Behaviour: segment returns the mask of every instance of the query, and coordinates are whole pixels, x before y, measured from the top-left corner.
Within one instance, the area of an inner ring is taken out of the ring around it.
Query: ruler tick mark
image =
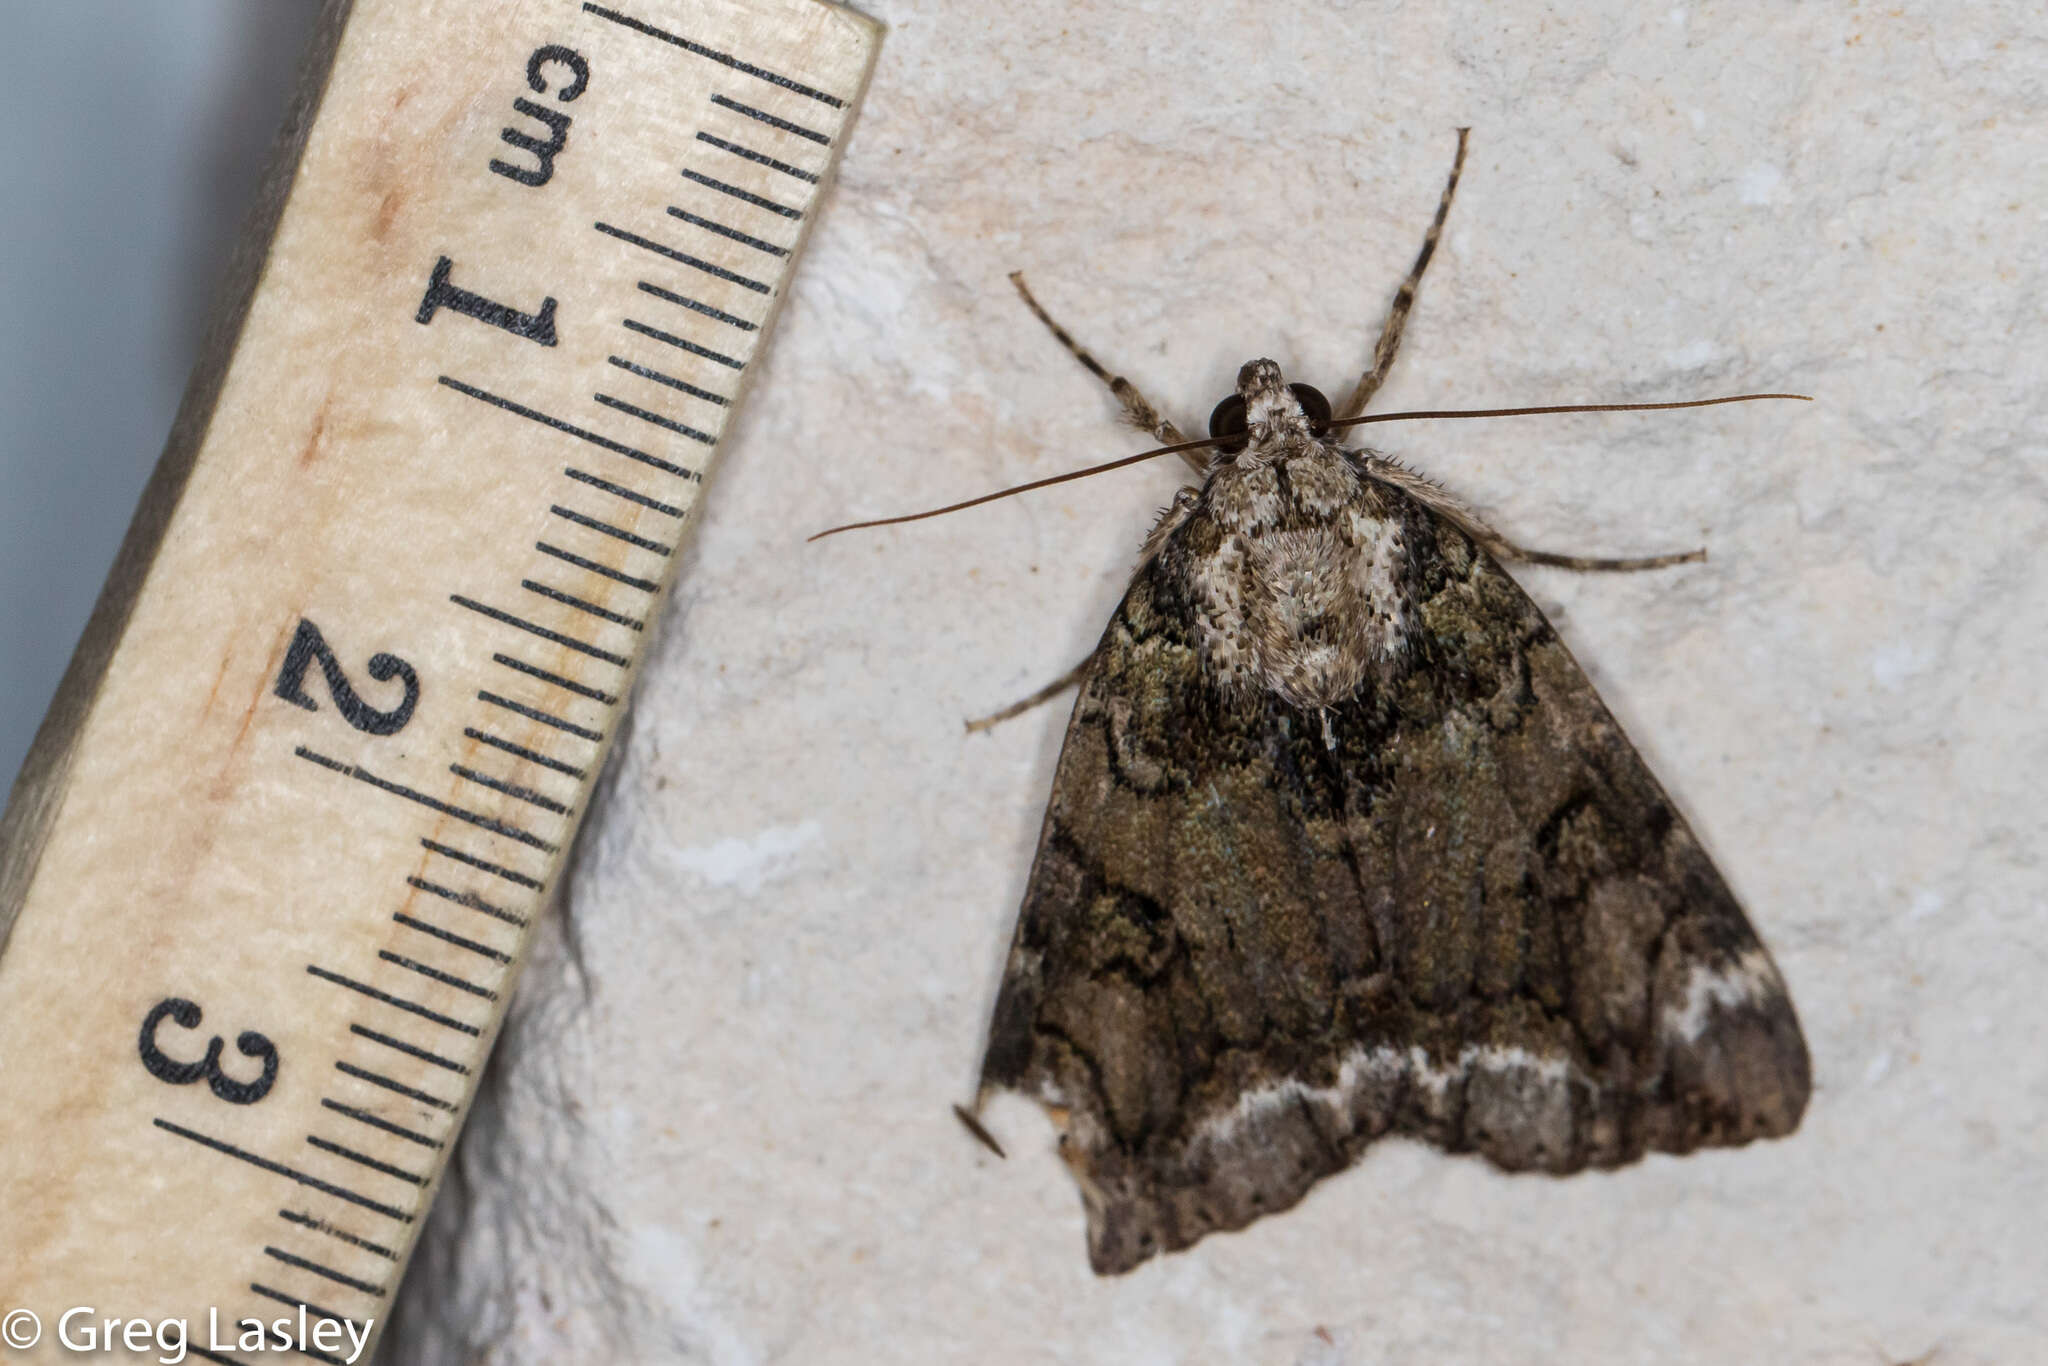
[[[716,439],[711,435],[677,421],[656,414],[603,393],[597,393],[592,396],[596,402],[654,425],[708,445],[714,445]]]
[[[722,406],[729,406],[731,400],[726,396],[696,387],[686,382],[658,371],[639,365],[616,356],[607,357],[609,364],[639,376]]]
[[[579,612],[588,612],[604,621],[625,627],[631,631],[645,631],[648,625],[637,616],[631,616],[585,600],[531,580],[520,580],[517,585],[531,594],[538,594],[547,600],[575,608]],[[607,692],[593,692],[579,686],[570,690],[595,698],[609,708],[619,700]],[[503,658],[499,664],[506,664]]]
[[[430,1009],[415,1002],[394,996],[331,971],[309,964],[307,968],[308,973],[383,1003],[472,1037],[481,1037],[482,1029]]]
[[[252,1284],[249,1288],[255,1293],[293,1307],[306,1310],[310,1316],[330,1319],[338,1323],[352,1323],[361,1324],[363,1320],[353,1319],[309,1302],[301,1300],[269,1287]]]
[[[643,620],[612,611],[593,603],[531,580],[522,580],[522,587],[540,596],[639,632],[644,631],[645,625]],[[594,692],[584,694],[612,705],[618,700],[614,697]]]
[[[674,248],[601,221],[593,225],[595,230],[747,289],[765,295],[772,292],[770,285],[693,256]],[[761,201],[765,206],[774,207],[766,201]],[[744,192],[732,191],[744,196]]]
[[[432,1149],[439,1149],[444,1146],[440,1141],[395,1124],[364,1110],[342,1104],[329,1098],[322,1098],[320,1102],[323,1108],[329,1109],[369,1126]]]
[[[225,1142],[183,1127],[159,1117],[153,1119],[154,1125],[169,1132],[311,1188],[347,1201],[401,1223],[413,1223],[413,1216],[403,1210],[371,1199],[349,1189],[316,1178],[289,1166],[260,1156]]]
[[[747,331],[758,331],[757,324],[715,308],[694,299],[673,292],[643,281],[638,283],[639,290]]]
[[[575,437],[607,450],[683,478],[695,479],[699,476],[693,471],[660,459],[652,455],[499,396],[444,375],[439,377],[439,383],[465,395]]]
[[[503,654],[493,654],[493,662],[530,677],[609,706],[617,704],[617,697]],[[569,808],[541,800],[535,804],[550,806],[560,814],[567,814]],[[523,789],[507,795],[518,795],[530,800],[538,794],[526,795],[528,791]],[[467,771],[457,770],[461,776],[471,777]],[[492,782],[484,782],[485,786],[498,786]],[[483,782],[479,777],[471,780]]]
[[[615,526],[573,511],[557,504],[550,508],[551,513],[573,523],[665,556],[671,555],[675,547],[642,537]]]
[[[430,809],[547,853],[558,852],[557,846],[518,827],[439,800],[409,787],[377,776],[358,766],[348,765],[299,745],[294,752],[296,756],[380,789],[413,801]]]
[[[355,1151],[337,1143],[308,1134],[305,1140],[307,1144],[317,1149],[356,1163],[369,1169],[420,1186],[428,1184],[426,1177]]]
[[[670,205],[666,210],[668,214],[690,224],[780,258],[788,258],[790,250]]]
[[[397,913],[392,917],[395,922],[429,935],[444,942],[457,946],[501,964],[508,964],[512,962],[511,956],[489,946],[453,933],[435,925],[401,913]]]
[[[660,585],[654,581],[626,574],[609,566],[587,559],[544,542],[536,542],[536,549],[571,565],[641,591],[651,596],[659,593]]]
[[[351,1033],[408,1055],[420,1060],[467,1076],[471,1069],[460,1063],[419,1047],[352,1022],[350,1029]]]
[[[507,923],[523,928],[529,923],[527,919],[498,907],[469,892],[461,892],[415,877],[407,877],[407,884],[416,889],[441,898],[463,907],[483,913]]]
[[[424,838],[419,842],[427,850],[502,878],[515,884],[537,892],[543,891],[545,884],[541,881],[429,839]],[[496,702],[512,710],[525,713],[526,709],[487,693],[479,692],[479,698],[488,702]],[[567,724],[548,718],[551,723],[567,727]],[[543,719],[541,714],[533,713],[534,719]]]
[[[827,135],[714,92],[710,99],[712,103],[777,129],[812,141],[822,146],[831,146],[831,138]]]
[[[801,220],[803,212],[684,167],[679,173],[685,178],[731,197],[778,214],[791,220]]]
[[[466,727],[463,732],[466,737],[522,759],[564,774],[580,781],[588,776],[586,770],[542,754],[472,727]]]
[[[622,670],[629,668],[631,661],[628,657],[604,650],[574,637],[539,626],[515,615],[486,605],[458,594],[450,594],[450,601],[461,607],[610,664]],[[552,846],[545,846],[552,852]]]
[[[602,732],[583,727],[551,714],[487,691],[479,691],[477,695],[480,700],[549,726],[559,729],[595,744],[602,742],[604,737]],[[476,866],[507,876],[509,880],[528,885],[530,881],[493,866],[464,859]],[[530,882],[535,891],[541,886],[538,882]]]
[[[564,469],[565,476],[574,480],[675,518],[682,518],[686,509],[659,501],[626,487],[610,482],[573,467]]]
[[[729,54],[694,42],[617,11],[591,3],[584,3],[584,11],[726,66],[734,70],[760,79],[778,87],[820,102],[834,109],[843,109],[846,103],[843,99],[743,61]]]
[[[336,1063],[333,1070],[347,1077],[353,1077],[358,1081],[365,1081],[410,1100],[418,1100],[422,1106],[429,1106],[455,1114],[455,1102],[414,1090],[409,1086],[394,1080],[379,1071],[372,1071],[367,1067],[357,1067],[352,1063]]]
[[[361,1327],[362,1320],[352,1319],[309,1302],[303,1301],[271,1288],[252,1283],[249,1287],[251,1291],[284,1304],[307,1311],[310,1316],[329,1319],[339,1324],[354,1323]],[[294,1349],[318,1359],[339,1363],[339,1359],[316,1352],[301,1345]]]
[[[724,140],[699,130],[695,135],[698,140],[756,163],[787,174],[814,185],[820,184],[820,176],[780,161],[743,146]]]
[[[263,1250],[265,1254],[282,1263],[324,1277],[337,1283],[379,1298],[388,1297],[388,1289],[377,1285],[348,1276],[309,1259],[297,1256],[272,1246],[266,1246]]]
[[[547,797],[538,791],[456,764],[450,764],[450,771],[459,777],[487,788],[529,803],[557,815],[564,816],[571,814],[573,808]],[[517,662],[498,655],[497,661],[518,667]]]
[[[397,1254],[391,1249],[367,1240],[299,1211],[280,1209],[277,1216],[286,1221],[315,1231],[394,1262],[398,1260]]]
[[[381,960],[486,1000],[495,1001],[499,999],[498,993],[454,974],[438,969],[414,959],[386,950],[379,950],[377,957]]]
[[[740,360],[662,331],[633,319],[624,319],[621,325],[629,330],[731,368],[736,371],[744,369],[744,362]]]

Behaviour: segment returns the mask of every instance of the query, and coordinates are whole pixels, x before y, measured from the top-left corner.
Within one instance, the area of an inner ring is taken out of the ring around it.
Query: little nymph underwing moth
[[[1594,569],[1656,568],[1699,555],[1595,560],[1516,547],[1430,482],[1377,452],[1343,447],[1333,428],[1358,418],[1384,379],[1464,166],[1464,131],[1433,223],[1360,382],[1341,411],[1263,358],[1247,363],[1214,415],[1197,486],[1182,489],[1146,538],[1131,585],[1095,649],[1066,681],[1080,685],[989,1031],[977,1102],[999,1087],[1036,1097],[1052,1113],[1085,1207],[1091,1265],[1106,1275],[1288,1208],[1388,1133],[1482,1155],[1506,1170],[1561,1173],[1791,1133],[1811,1087],[1807,1049],[1780,974],[1721,877],[1539,609],[1500,566],[1511,559]],[[1174,447],[1187,439],[1053,323],[1017,279],[1027,304],[1116,395],[1134,423]]]

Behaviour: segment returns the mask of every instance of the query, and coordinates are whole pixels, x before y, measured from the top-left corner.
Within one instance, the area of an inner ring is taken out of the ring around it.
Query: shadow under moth
[[[1511,559],[1591,569],[1651,569],[1700,555],[1594,560],[1515,547],[1426,479],[1370,449],[1345,449],[1332,431],[1360,416],[1386,374],[1464,165],[1465,133],[1423,250],[1396,298],[1367,371],[1342,412],[1264,358],[1247,363],[1196,444],[1062,332],[1015,279],[1030,308],[1161,442],[1210,447],[1145,541],[1132,582],[1093,653],[1063,683],[1080,686],[992,1019],[975,1110],[994,1087],[1033,1096],[1051,1112],[1084,1203],[1092,1268],[1107,1275],[1288,1208],[1386,1134],[1404,1134],[1514,1170],[1564,1173],[1791,1133],[1810,1094],[1809,1056],[1781,976],[1716,869],[1540,610],[1499,565]]]

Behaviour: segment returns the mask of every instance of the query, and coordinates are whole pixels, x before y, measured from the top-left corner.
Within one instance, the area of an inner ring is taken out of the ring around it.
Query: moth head
[[[1303,383],[1287,384],[1277,364],[1269,359],[1257,359],[1244,364],[1239,373],[1236,392],[1218,404],[1210,416],[1209,429],[1211,437],[1234,438],[1217,445],[1218,456],[1234,456],[1249,444],[1262,445],[1275,439],[1321,438],[1329,433],[1332,410],[1323,393]]]

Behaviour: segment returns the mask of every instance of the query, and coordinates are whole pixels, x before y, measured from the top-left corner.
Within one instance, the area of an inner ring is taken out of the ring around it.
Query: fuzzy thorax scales
[[[1304,711],[1322,711],[1354,697],[1370,680],[1388,678],[1398,667],[1410,629],[1413,601],[1406,584],[1408,555],[1403,528],[1355,455],[1312,431],[1309,419],[1272,360],[1259,359],[1241,368],[1237,387],[1246,404],[1247,440],[1241,451],[1219,454],[1199,490],[1184,490],[1147,542],[1145,559],[1160,556],[1187,584],[1206,665],[1226,693],[1263,687]]]

